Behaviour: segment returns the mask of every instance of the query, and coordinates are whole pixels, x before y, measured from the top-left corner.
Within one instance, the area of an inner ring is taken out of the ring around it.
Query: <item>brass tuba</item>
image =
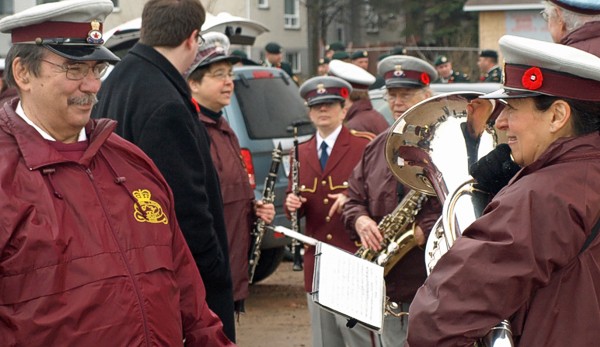
[[[481,212],[481,204],[475,204],[473,199],[459,199],[464,195],[473,196],[473,181],[468,172],[469,166],[491,151],[499,141],[499,134],[493,126],[495,120],[494,103],[487,100],[480,99],[475,102],[489,103],[484,107],[477,108],[477,112],[468,111],[469,103],[478,98],[483,93],[471,92],[456,92],[439,95],[420,102],[411,108],[392,125],[386,144],[385,153],[388,166],[398,180],[419,192],[429,195],[436,195],[445,208],[442,215],[434,227],[427,241],[425,252],[425,259],[428,275],[438,261],[461,235],[461,231],[477,218]],[[509,322],[503,321],[477,342],[476,346],[513,346]]]

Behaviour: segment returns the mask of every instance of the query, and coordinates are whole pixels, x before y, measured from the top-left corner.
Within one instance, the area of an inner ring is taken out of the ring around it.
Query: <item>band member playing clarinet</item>
[[[235,313],[244,312],[244,300],[249,294],[249,285],[248,256],[250,244],[251,230],[254,221],[258,218],[268,224],[273,220],[275,213],[274,205],[270,202],[256,201],[249,181],[245,163],[242,158],[238,138],[222,115],[222,109],[229,104],[234,88],[232,76],[232,65],[240,60],[238,57],[228,55],[229,41],[226,35],[214,32],[203,35],[204,43],[198,50],[196,61],[188,71],[187,80],[194,99],[198,105],[198,117],[206,128],[211,142],[210,151],[212,160],[219,176],[220,188],[223,200],[223,210],[228,242],[229,258],[233,283]]]
[[[345,81],[336,77],[315,77],[306,81],[300,88],[300,93],[308,105],[310,118],[317,130],[316,134],[308,141],[299,145],[297,158],[301,164],[298,177],[299,182],[295,182],[300,188],[300,197],[292,192],[291,188],[293,184],[291,175],[285,205],[286,213],[299,211],[299,217],[304,216],[306,220],[305,233],[309,236],[353,253],[359,248],[350,238],[341,220],[341,208],[346,198],[347,180],[354,167],[359,161],[365,147],[372,137],[372,133],[362,133],[351,131],[342,125],[345,116],[344,103],[352,89],[351,85]],[[346,327],[347,319],[324,310],[317,306],[307,293],[308,306],[310,311],[314,347],[345,346],[354,347],[377,346],[374,334],[362,326],[356,326],[351,329]],[[312,290],[315,248],[306,245],[304,257],[305,289],[309,294]]]

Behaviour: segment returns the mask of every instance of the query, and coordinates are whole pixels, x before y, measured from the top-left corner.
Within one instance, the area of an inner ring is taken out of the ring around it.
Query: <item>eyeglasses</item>
[[[234,75],[233,71],[229,70],[229,71],[222,70],[218,70],[214,72],[208,72],[205,74],[216,79],[224,81],[228,78],[232,79],[233,80]]]
[[[541,16],[545,22],[548,22],[550,17],[551,17],[551,13],[549,12],[552,11],[556,11],[557,9],[552,7],[551,8],[547,8],[539,12]]]
[[[205,44],[205,40],[201,34],[198,34],[198,42],[199,46],[203,46]]]
[[[419,90],[403,92],[399,92],[391,93],[391,95],[388,91],[384,96],[384,100],[394,102],[395,102],[397,98],[405,102],[410,100],[422,91],[419,88]]]
[[[100,79],[104,76],[108,69],[109,65],[107,62],[103,62],[99,63],[92,67],[89,65],[84,63],[64,64],[57,64],[48,60],[42,59],[42,61],[58,67],[65,72],[67,79],[72,80],[81,80],[86,77],[91,69],[96,79]]]

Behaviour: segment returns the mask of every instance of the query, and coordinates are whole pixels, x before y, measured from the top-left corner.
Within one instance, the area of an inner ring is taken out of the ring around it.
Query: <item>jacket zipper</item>
[[[120,254],[129,274],[130,278],[136,294],[142,315],[142,319],[145,333],[146,337],[146,345],[150,347],[150,334],[148,326],[147,318],[147,314],[144,306],[140,288],[137,283],[130,264],[127,259],[125,252],[116,235],[113,227],[109,217],[110,216],[106,209],[106,205],[99,192],[95,183],[93,174],[89,168],[84,169],[91,181],[97,196],[107,220],[113,237],[119,249]]]

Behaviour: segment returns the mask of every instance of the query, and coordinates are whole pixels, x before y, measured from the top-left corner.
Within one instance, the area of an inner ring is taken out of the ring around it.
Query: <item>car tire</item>
[[[253,283],[257,283],[262,280],[274,273],[283,259],[285,251],[285,247],[276,247],[278,248],[263,249],[260,256],[259,261],[256,267],[253,280]]]

